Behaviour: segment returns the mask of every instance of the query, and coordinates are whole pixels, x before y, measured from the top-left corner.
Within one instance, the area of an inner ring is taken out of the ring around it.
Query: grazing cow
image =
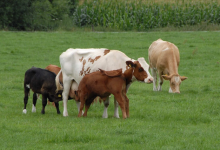
[[[41,113],[44,114],[45,114],[45,107],[47,104],[47,97],[51,102],[55,102],[56,110],[57,110],[57,114],[60,114],[59,105],[58,101],[62,100],[62,97],[60,93],[57,94],[55,91],[56,91],[56,87],[55,80],[56,76],[54,73],[44,69],[33,67],[31,68],[25,72],[24,85],[24,94],[25,92],[24,101],[24,106],[23,113],[26,113],[27,112],[26,107],[28,101],[28,97],[30,90],[30,89],[34,92],[33,97],[33,101],[32,112],[36,112],[36,108],[37,94],[42,94],[42,109]]]
[[[134,75],[137,80],[143,80],[142,77],[137,74],[138,69],[135,70],[135,64],[131,61],[126,61],[126,63],[129,68],[122,75],[122,69],[109,71],[105,71],[101,69],[98,71],[85,75],[81,81],[79,85],[77,94],[76,94],[78,98],[75,98],[81,102],[80,109],[78,116],[79,117],[81,117],[82,113],[82,109],[84,108],[84,103],[85,105],[85,111],[83,115],[83,116],[87,116],[87,112],[93,100],[98,96],[104,99],[110,95],[111,94],[113,94],[119,105],[122,111],[122,114],[124,119],[128,117],[129,117],[129,100],[126,95],[126,86],[131,83],[132,76]]]
[[[49,65],[44,69],[46,69],[56,74],[56,76],[59,72],[61,73],[57,76],[59,77],[59,81],[62,85],[63,83],[63,79],[62,72],[59,71],[61,70],[61,68],[55,65]],[[71,91],[72,86],[70,89],[69,96],[68,100],[73,99],[75,97],[75,93],[74,93],[72,89]]]
[[[178,68],[180,60],[178,48],[173,44],[169,42],[158,39],[159,40],[153,42],[150,46],[148,51],[149,65],[150,63],[151,72],[154,78],[153,85],[153,90],[156,91],[161,91],[162,89],[163,79],[171,81],[170,82],[170,87],[169,92],[172,93],[180,93],[179,87],[182,81],[186,79],[187,79],[187,77],[181,76],[178,73]],[[159,76],[159,79],[158,88],[156,87],[157,77],[157,72]]]
[[[45,69],[50,71],[56,74],[57,75],[61,69],[61,68],[55,65],[49,64],[51,65],[48,65]],[[62,83],[63,82],[62,75],[62,71],[59,77],[59,81]],[[55,103],[54,102],[52,104],[55,108]],[[48,99],[48,104],[50,104],[50,102]]]
[[[67,100],[70,87],[75,91],[78,91],[78,86],[81,80],[84,76],[86,74],[98,71],[99,68],[108,71],[122,69],[123,74],[128,68],[125,61],[132,61],[135,65],[135,75],[133,74],[131,81],[127,86],[127,91],[132,82],[137,80],[136,76],[138,76],[138,80],[147,83],[152,83],[153,79],[149,72],[149,66],[146,62],[144,58],[138,58],[138,60],[134,60],[130,58],[123,53],[117,50],[99,49],[69,49],[60,55],[60,60],[61,68],[63,76],[63,100],[64,105],[63,116],[68,116],[67,107]],[[108,118],[107,110],[109,103],[109,99],[108,96],[104,102],[104,109],[103,118]],[[115,111],[114,116],[119,118],[118,109],[118,104],[115,99]],[[57,74],[56,80],[57,90],[62,89],[59,82],[58,76],[61,71]],[[76,101],[79,111],[80,103]]]

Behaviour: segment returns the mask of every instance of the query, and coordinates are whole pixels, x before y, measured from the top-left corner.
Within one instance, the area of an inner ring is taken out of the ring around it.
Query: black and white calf
[[[56,74],[45,69],[38,68],[34,67],[32,67],[25,72],[24,85],[24,95],[25,93],[24,100],[24,106],[23,113],[27,113],[26,107],[28,100],[30,89],[34,92],[33,97],[33,101],[32,112],[36,112],[36,106],[37,98],[37,94],[42,94],[42,109],[41,113],[44,114],[45,114],[45,107],[47,104],[47,99],[48,97],[49,101],[54,102],[56,107],[57,113],[58,114],[60,114],[59,105],[59,103],[58,102],[62,100],[62,97],[59,91],[58,93],[55,92],[56,88],[55,80]]]

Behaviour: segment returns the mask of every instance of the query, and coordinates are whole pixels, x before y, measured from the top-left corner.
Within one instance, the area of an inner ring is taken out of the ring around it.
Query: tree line
[[[45,31],[57,29],[61,24],[65,24],[66,20],[70,21],[75,8],[76,2],[77,4],[76,0],[1,0],[0,3],[0,29],[3,30],[17,30],[30,31],[41,30]]]

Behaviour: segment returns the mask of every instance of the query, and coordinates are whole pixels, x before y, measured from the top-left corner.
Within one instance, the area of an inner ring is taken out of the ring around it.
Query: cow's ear
[[[131,67],[135,67],[135,64],[131,61],[126,61],[127,66]]]
[[[181,81],[183,81],[188,78],[184,76],[182,76],[180,77]]]
[[[167,75],[162,75],[162,77],[166,80],[171,80],[171,77]]]

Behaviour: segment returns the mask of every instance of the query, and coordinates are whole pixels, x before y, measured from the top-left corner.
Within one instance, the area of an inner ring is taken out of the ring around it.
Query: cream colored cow
[[[172,43],[158,39],[158,40],[153,42],[150,46],[148,52],[148,57],[152,75],[154,79],[153,84],[153,90],[156,91],[161,91],[162,89],[163,79],[171,81],[170,82],[170,87],[169,92],[172,93],[180,93],[179,87],[182,81],[186,79],[187,79],[187,77],[181,76],[178,73],[178,68],[180,60],[179,51],[177,47]],[[159,76],[159,80],[158,87],[156,87],[157,79],[157,72]]]

